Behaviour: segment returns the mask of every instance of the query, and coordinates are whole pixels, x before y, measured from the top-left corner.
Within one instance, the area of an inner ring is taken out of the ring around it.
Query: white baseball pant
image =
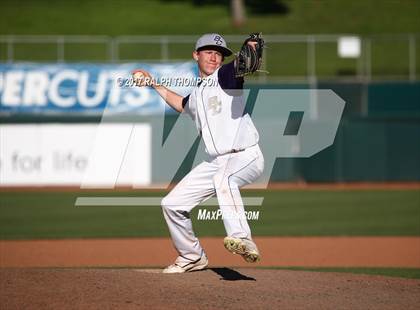
[[[222,214],[232,214],[238,216],[224,216],[223,221],[227,236],[238,238],[251,238],[251,232],[245,216],[243,203],[239,189],[243,186],[251,183],[261,176],[264,166],[264,158],[259,146],[255,145],[240,152],[217,156],[201,163],[188,173],[173,189],[169,194],[162,199],[162,209],[175,247],[179,255],[177,263],[185,263],[198,260],[203,255],[203,249],[193,231],[190,211],[196,206],[216,194]]]

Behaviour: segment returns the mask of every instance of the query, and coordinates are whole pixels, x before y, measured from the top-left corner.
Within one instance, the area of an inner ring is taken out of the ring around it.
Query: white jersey
[[[212,156],[216,156],[243,150],[259,143],[259,135],[248,113],[244,113],[246,103],[242,95],[242,89],[238,89],[234,90],[222,88],[219,82],[220,75],[219,73],[219,67],[214,73],[206,78],[200,85],[195,87],[190,95],[184,98],[184,111],[190,115],[195,123],[198,131],[201,135],[203,139],[207,153]],[[233,71],[227,67],[228,70],[224,70],[225,74],[232,75],[226,78],[234,80]],[[233,67],[233,64],[226,65]]]
[[[164,216],[172,239],[178,254],[175,264],[171,265],[164,270],[165,273],[172,273],[205,269],[208,263],[205,253],[198,239],[194,234],[191,217],[192,209],[216,194],[227,236],[236,242],[241,241],[241,249],[245,246],[245,250],[240,252],[244,259],[249,262],[252,254],[256,261],[259,257],[258,249],[253,241],[240,192],[240,188],[256,181],[263,174],[264,164],[264,158],[258,144],[259,135],[250,117],[245,111],[246,103],[242,95],[244,79],[235,77],[234,61],[219,67],[215,72],[194,88],[189,96],[183,98],[182,103],[183,110],[191,116],[204,142],[206,151],[210,156],[196,166],[163,198],[161,203]],[[229,51],[223,38],[217,34],[206,34],[197,41],[196,50],[202,47],[208,46],[212,49],[224,52]],[[231,242],[225,242],[225,247],[231,251],[228,246]]]

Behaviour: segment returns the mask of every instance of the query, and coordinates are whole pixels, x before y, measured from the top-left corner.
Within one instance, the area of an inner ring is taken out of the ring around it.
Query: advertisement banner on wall
[[[149,124],[116,124],[50,124],[0,125],[0,186],[80,186],[96,188],[112,188],[116,186],[148,186],[151,182],[151,128]],[[100,142],[106,136],[106,143]],[[120,137],[130,137],[125,139]]]
[[[176,88],[176,92],[182,95],[187,95],[192,87],[185,83],[181,83],[184,79],[193,80],[197,75],[196,65],[192,62],[184,63],[160,64],[129,63],[116,65],[110,64],[32,64],[25,63],[0,64],[0,115],[7,115],[20,113],[35,114],[64,114],[68,113],[101,114],[106,109],[107,113],[157,114],[168,108],[158,94],[149,87],[137,87],[132,79],[132,72],[137,69],[149,71],[154,78],[167,81],[168,88]]]

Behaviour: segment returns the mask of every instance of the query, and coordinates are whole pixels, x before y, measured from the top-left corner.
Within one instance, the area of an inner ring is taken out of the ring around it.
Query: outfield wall
[[[115,186],[146,186],[151,184],[151,129],[148,123],[138,124],[133,128],[130,124],[125,123],[104,124],[99,127],[95,124],[80,123],[82,124],[12,124],[0,125],[0,167],[1,171],[0,186],[73,186],[111,188]],[[124,141],[124,137],[131,135],[131,141]]]
[[[265,173],[271,176],[271,181],[290,182],[298,181],[315,182],[348,182],[420,181],[420,144],[417,139],[420,135],[420,123],[414,120],[372,121],[364,119],[342,119],[334,144],[310,158],[277,158],[272,173],[267,166]],[[97,126],[93,123],[49,124],[31,124],[0,125],[1,185],[78,185],[86,168]],[[136,175],[135,180],[122,172],[117,179],[118,185],[145,185],[168,182],[168,170],[179,167],[172,175],[175,180],[181,178],[189,169],[192,158],[188,151],[191,146],[186,141],[178,141],[178,147],[185,150],[187,157],[181,164],[163,158],[162,149],[161,120],[156,117],[144,117],[140,125],[146,128],[145,138],[136,142],[141,148],[135,157],[127,155],[129,166],[135,167],[141,164],[145,172]],[[127,128],[132,124],[126,123],[101,124],[105,127],[112,125],[123,131],[127,134]],[[122,135],[110,135],[109,146],[120,142]],[[115,157],[105,156],[104,162],[111,163],[119,162],[120,156]],[[186,124],[182,126],[186,135],[194,136],[195,132]],[[98,172],[96,182],[100,183],[102,174]],[[10,127],[14,127],[16,132],[10,135]],[[267,127],[259,130],[271,130]],[[275,135],[272,142],[276,144]],[[108,185],[113,183],[109,180]]]
[[[117,174],[117,185],[146,185],[178,180],[190,170],[196,146],[191,149],[191,141],[197,134],[192,122],[182,121],[177,124],[183,134],[177,142],[178,149],[185,149],[185,158],[168,160],[167,154],[162,154],[162,147],[178,118],[178,114],[167,108],[155,93],[147,88],[116,88],[117,78],[129,76],[130,70],[145,64],[107,65],[82,64],[78,65],[15,65],[1,65],[0,102],[1,137],[0,164],[0,185],[8,186],[19,185],[81,185],[83,174],[89,166],[90,151],[98,124],[118,128],[109,136],[107,154],[131,134],[132,123],[146,129],[139,145],[141,150],[129,156],[127,171],[137,173],[125,175],[121,167],[113,167],[112,178]],[[248,111],[252,113],[255,100],[261,89],[331,89],[347,102],[333,145],[309,158],[277,158],[273,169],[266,167],[265,173],[272,181],[347,182],[420,181],[420,82],[351,82],[347,83],[323,81],[314,84],[284,84],[246,85],[249,90]],[[90,183],[112,186],[112,181],[104,181],[104,173],[118,162],[117,158],[127,154],[104,157],[104,167],[96,166]],[[186,75],[196,76],[193,65],[186,63],[148,67],[158,73],[167,72],[176,76],[180,67]],[[268,136],[268,143],[262,146],[263,151],[278,143],[279,133],[274,131],[272,121],[267,120],[257,129]],[[188,88],[181,91],[187,93]],[[264,110],[264,105],[258,108]],[[198,145],[198,152],[202,151]]]

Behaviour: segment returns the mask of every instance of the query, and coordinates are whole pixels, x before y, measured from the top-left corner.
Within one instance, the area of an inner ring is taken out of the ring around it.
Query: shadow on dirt
[[[232,269],[228,268],[208,268],[212,271],[221,276],[220,280],[233,281],[243,280],[252,281],[256,281],[256,279],[242,274]]]

